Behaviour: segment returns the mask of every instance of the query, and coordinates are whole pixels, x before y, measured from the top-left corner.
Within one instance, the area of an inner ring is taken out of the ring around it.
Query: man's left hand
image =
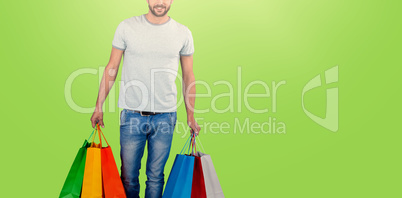
[[[192,132],[195,132],[196,136],[200,135],[199,134],[199,132],[201,129],[198,124],[195,120],[194,118],[188,118],[187,121],[188,126],[190,127]]]

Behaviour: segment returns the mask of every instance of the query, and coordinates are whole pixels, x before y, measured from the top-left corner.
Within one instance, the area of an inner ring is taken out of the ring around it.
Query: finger
[[[200,127],[198,126],[194,126],[193,132],[194,131],[196,135],[198,135],[200,131]]]
[[[96,127],[95,126],[95,123],[93,119],[91,119],[92,128]]]
[[[193,128],[192,131],[192,133],[195,133],[195,136],[198,136],[198,130],[197,130]]]
[[[104,125],[103,120],[100,120],[99,123],[100,127],[101,125],[103,129],[104,127]]]
[[[193,128],[190,128],[191,136],[193,136],[194,132]]]

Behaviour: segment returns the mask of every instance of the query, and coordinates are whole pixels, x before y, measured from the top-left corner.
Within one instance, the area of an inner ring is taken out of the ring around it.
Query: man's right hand
[[[100,123],[99,124],[103,129],[104,127],[103,118],[103,114],[102,110],[95,109],[95,110],[90,120],[91,120],[92,126],[93,129],[96,125],[96,123]]]

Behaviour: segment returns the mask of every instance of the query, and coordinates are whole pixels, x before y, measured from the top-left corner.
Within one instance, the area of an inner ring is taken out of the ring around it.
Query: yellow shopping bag
[[[100,133],[95,128],[95,133],[92,140],[91,146],[87,148],[87,153],[85,166],[84,177],[83,181],[81,197],[84,198],[101,198],[103,197],[102,192],[103,194],[102,185],[102,181],[101,158],[101,149],[102,147]],[[94,142],[96,134],[97,132],[98,134],[100,143],[98,145]]]

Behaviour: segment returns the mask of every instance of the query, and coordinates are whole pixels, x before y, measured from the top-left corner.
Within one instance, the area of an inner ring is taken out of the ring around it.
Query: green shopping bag
[[[86,139],[84,143],[81,148],[80,148],[72,165],[66,179],[60,194],[59,198],[79,198],[81,193],[82,183],[83,185],[83,179],[85,167],[87,149],[90,145]],[[93,131],[91,135],[88,139],[93,135]]]

